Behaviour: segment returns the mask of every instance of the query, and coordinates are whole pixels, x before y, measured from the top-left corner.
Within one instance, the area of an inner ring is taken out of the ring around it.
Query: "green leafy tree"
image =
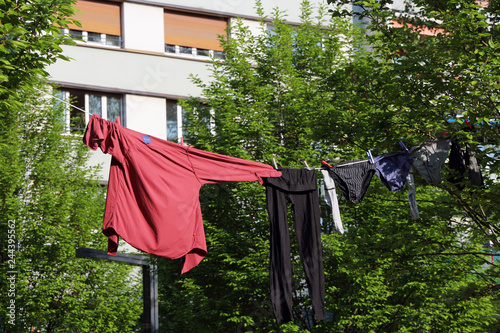
[[[67,26],[68,20],[75,10],[71,5],[74,1],[70,0],[31,1],[25,2],[14,0],[0,1],[0,146],[0,157],[2,168],[0,176],[0,183],[2,187],[2,225],[6,224],[10,216],[15,210],[15,204],[11,203],[18,181],[23,177],[21,168],[17,167],[18,157],[18,110],[24,108],[17,93],[21,88],[28,89],[37,84],[40,76],[46,76],[45,66],[53,63],[58,59],[69,59],[62,54],[61,43],[71,43],[71,38],[60,33],[60,27]]]
[[[276,9],[272,18],[272,29],[267,30],[264,13],[258,4],[258,11],[262,17],[260,34],[254,35],[238,20],[231,28],[231,39],[223,41],[225,56],[224,62],[213,61],[211,84],[194,78],[194,82],[203,89],[203,100],[209,100],[205,107],[200,99],[193,98],[184,104],[188,134],[186,138],[189,143],[199,148],[238,157],[269,163],[274,157],[281,166],[303,167],[305,161],[311,163],[321,160],[321,144],[311,140],[315,113],[337,108],[331,103],[329,77],[346,63],[353,52],[343,48],[348,47],[347,40],[357,38],[345,22],[329,19],[325,8],[320,8],[318,18],[313,14],[314,10],[308,2],[303,2],[301,26],[291,26],[285,22],[284,14]],[[252,330],[265,332],[278,330],[270,302],[269,289],[269,225],[263,188],[260,184],[230,183],[203,187],[200,195],[209,250],[209,254],[202,264],[184,276],[176,274],[178,267],[167,262],[159,265],[163,269],[162,326],[167,331],[198,331],[202,328],[219,332]],[[296,254],[293,264],[297,323],[304,329],[311,328],[309,300],[302,291],[306,288],[300,260]],[[281,329],[297,331],[297,325],[287,323]],[[298,254],[295,243],[293,253]],[[331,224],[324,227],[331,230]]]
[[[258,14],[262,17],[262,33],[255,36],[238,20],[231,27],[231,39],[222,41],[226,58],[212,63],[212,82],[203,82],[195,77],[194,82],[203,90],[202,99],[193,98],[185,102],[189,143],[199,148],[268,163],[274,158],[284,167],[301,168],[304,161],[318,168],[320,160],[337,161],[366,158],[366,151],[371,149],[374,156],[398,150],[400,139],[409,147],[443,136],[444,131],[472,151],[479,150],[485,186],[475,187],[465,175],[459,186],[449,180],[455,175],[447,166],[443,171],[443,183],[431,187],[415,172],[420,219],[410,218],[407,191],[389,192],[375,176],[363,203],[353,205],[340,198],[341,213],[346,232],[342,236],[335,231],[328,207],[322,206],[323,245],[327,291],[326,305],[329,316],[326,322],[312,323],[310,306],[299,258],[293,264],[295,322],[279,327],[275,322],[269,299],[268,283],[269,229],[263,188],[257,184],[226,184],[203,187],[201,196],[209,253],[202,264],[183,276],[179,276],[176,262],[160,262],[162,325],[166,332],[225,331],[284,332],[472,332],[493,330],[498,327],[498,267],[488,254],[498,249],[496,235],[499,226],[497,218],[498,186],[496,182],[498,134],[495,126],[488,125],[489,120],[498,120],[496,97],[497,78],[495,29],[480,29],[480,8],[471,3],[462,4],[474,18],[453,10],[452,2],[439,4],[448,10],[433,19],[443,20],[448,30],[434,38],[421,38],[414,28],[423,22],[407,16],[412,25],[402,29],[386,27],[395,14],[376,1],[358,2],[356,23],[362,21],[369,33],[355,29],[346,21],[327,19],[323,9],[315,16],[309,2],[303,1],[300,26],[286,25],[284,14],[277,9],[272,15],[272,29],[266,30],[264,13],[257,1]],[[464,37],[457,27],[476,31],[475,37]],[[495,244],[491,250],[482,247],[489,241]],[[417,1],[425,10],[433,4]],[[298,258],[298,250],[292,247],[292,258]],[[435,14],[435,8],[418,19]],[[464,119],[475,126],[471,132]],[[478,41],[472,47],[468,38]],[[350,14],[337,10],[336,14]]]
[[[101,232],[106,189],[97,182],[96,168],[90,170],[87,164],[89,151],[79,137],[64,136],[64,108],[54,108],[53,101],[47,94],[29,92],[18,94],[26,110],[18,113],[18,141],[24,143],[19,148],[17,165],[22,171],[23,176],[17,184],[11,203],[15,204],[15,211],[3,229],[2,238],[2,281],[10,281],[2,291],[2,304],[14,305],[1,309],[2,329],[6,332],[24,332],[28,330],[55,332],[133,332],[142,311],[140,280],[129,265],[119,264],[76,257],[75,249],[80,247],[105,248],[105,239]]]
[[[96,171],[87,167],[88,153],[80,138],[64,136],[64,112],[62,106],[54,107],[47,84],[42,79],[46,74],[44,67],[59,59],[68,59],[62,55],[61,42],[71,42],[69,37],[61,34],[59,27],[67,24],[73,12],[72,1],[64,0],[45,1],[0,1],[0,189],[1,289],[0,332],[44,331],[49,332],[132,332],[141,313],[140,289],[130,267],[113,263],[76,258],[75,249],[79,247],[105,247],[105,241],[100,232],[105,197],[104,189],[96,182]]]
[[[438,4],[431,1],[414,1],[406,3],[405,11],[397,13],[386,8],[393,1],[356,1],[357,9],[352,15],[362,17],[369,31],[368,41],[371,49],[365,55],[363,61],[354,64],[352,79],[346,90],[358,93],[358,103],[353,105],[358,109],[368,104],[372,106],[375,122],[366,122],[368,127],[361,127],[358,132],[367,136],[372,131],[371,145],[381,146],[385,142],[393,143],[397,139],[403,138],[411,145],[448,134],[471,152],[477,151],[485,177],[485,188],[480,189],[481,200],[476,200],[478,189],[467,185],[465,192],[460,189],[465,183],[458,187],[448,183],[443,187],[477,227],[474,230],[496,242],[496,234],[499,230],[495,196],[491,196],[496,184],[488,175],[496,175],[498,171],[498,90],[499,63],[497,59],[499,51],[495,44],[499,42],[496,6],[493,1],[485,8],[473,1],[442,1]],[[355,123],[365,123],[364,119],[354,118]],[[424,30],[430,31],[432,35],[421,35]],[[337,4],[344,4],[344,1],[328,1]],[[464,176],[463,182],[471,182]]]
[[[418,281],[406,281],[397,273],[393,284],[387,279],[382,279],[387,294],[397,292],[398,298],[381,299],[385,310],[392,308],[391,313],[379,313],[379,321],[362,323],[366,312],[360,314],[356,324],[349,326],[353,331],[377,330],[392,331],[436,331],[445,326],[447,331],[485,331],[498,328],[498,295],[499,269],[495,258],[486,254],[498,252],[498,184],[496,179],[498,172],[498,73],[498,27],[496,4],[483,2],[484,7],[473,1],[408,1],[402,13],[387,9],[393,1],[357,1],[354,12],[333,11],[335,15],[361,19],[369,33],[367,38],[368,52],[358,52],[358,60],[352,64],[343,92],[359,97],[348,99],[353,110],[361,110],[349,120],[354,124],[357,138],[354,143],[381,154],[402,138],[409,147],[447,134],[470,152],[477,152],[484,180],[484,186],[474,186],[466,173],[458,184],[449,181],[457,178],[456,173],[448,167],[443,168],[443,182],[437,186],[430,186],[416,175],[421,218],[396,233],[380,238],[385,241],[393,239],[386,251],[398,251],[398,239],[403,239],[405,244],[399,248],[400,255],[391,257],[398,265],[412,263],[415,276],[427,271],[430,266],[443,266],[438,275],[423,274]],[[371,300],[362,307],[339,304],[338,308],[358,313],[363,309],[373,309]],[[320,130],[336,125],[322,117],[317,123]],[[376,215],[368,211],[371,221],[379,221],[382,205],[376,207]],[[381,265],[375,261],[369,268],[373,271]],[[329,1],[337,5],[348,4],[343,1]],[[418,236],[412,242],[409,231]],[[355,302],[356,298],[348,296],[349,303]],[[370,244],[375,238],[362,239]],[[494,244],[488,250],[483,247],[487,244]],[[435,283],[440,280],[442,284],[440,289]],[[385,214],[394,214],[393,209]],[[358,208],[370,207],[365,204]]]
[[[73,14],[72,1],[68,0],[54,1],[33,1],[26,3],[14,0],[0,2],[0,162],[2,169],[0,176],[0,184],[2,193],[1,214],[1,225],[6,226],[9,219],[13,219],[16,212],[16,194],[17,184],[23,179],[22,168],[19,162],[19,117],[18,113],[23,107],[18,94],[21,88],[28,89],[45,74],[44,67],[59,58],[67,59],[61,54],[61,43],[69,41],[68,37],[61,35],[58,26],[66,26],[66,18]]]
[[[27,2],[12,0],[0,1],[0,96],[2,100],[15,93],[20,86],[29,86],[32,79],[35,83],[37,75],[46,76],[45,67],[59,59],[69,60],[62,53],[61,44],[65,42],[71,43],[71,37],[61,34],[60,27],[65,27],[69,23],[75,21],[69,18],[74,14],[73,0],[54,0],[46,1],[38,0]]]

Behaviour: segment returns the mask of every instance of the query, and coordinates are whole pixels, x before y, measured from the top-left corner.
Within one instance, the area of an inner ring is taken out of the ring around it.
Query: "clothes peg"
[[[119,115],[115,120],[115,124],[116,122],[120,127],[121,125],[121,120]]]
[[[277,163],[274,157],[272,159],[273,167],[276,169],[278,169]]]
[[[332,166],[324,160],[322,160],[322,164],[323,164],[331,168]]]
[[[369,158],[369,160],[372,164],[375,163],[371,152],[371,149],[367,151],[367,155]]]
[[[409,152],[407,148],[403,142],[402,139],[399,143],[403,150],[407,151],[408,152]]]

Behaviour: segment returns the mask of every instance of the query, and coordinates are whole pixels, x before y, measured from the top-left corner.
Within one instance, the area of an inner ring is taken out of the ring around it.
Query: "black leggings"
[[[270,258],[271,262],[270,273],[271,298],[275,315],[278,323],[284,323],[292,320],[292,279],[289,231],[287,217],[287,204],[290,203],[299,248],[315,316],[315,320],[325,320],[324,300],[325,296],[325,286],[321,244],[320,213],[316,176],[314,170],[300,169],[281,169],[282,177],[269,178],[265,179],[267,207],[271,223]]]

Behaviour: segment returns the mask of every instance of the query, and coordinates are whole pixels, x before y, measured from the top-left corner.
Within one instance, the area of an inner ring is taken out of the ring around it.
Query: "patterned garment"
[[[375,173],[375,165],[366,160],[367,161],[348,161],[340,163],[332,167],[326,167],[345,199],[352,203],[360,203],[363,199],[371,182],[372,178]]]

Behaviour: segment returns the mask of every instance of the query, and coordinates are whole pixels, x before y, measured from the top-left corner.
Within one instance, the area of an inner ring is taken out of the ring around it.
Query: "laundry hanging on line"
[[[112,156],[103,226],[103,232],[108,238],[108,254],[116,254],[119,236],[134,247],[148,253],[173,259],[184,258],[182,273],[186,272],[200,263],[207,253],[207,249],[199,199],[199,190],[203,184],[231,181],[263,182],[263,177],[279,177],[282,173],[269,165],[200,150],[139,133],[104,119],[94,114],[91,118],[84,134],[83,141],[92,151],[98,148]]]
[[[262,185],[262,177],[279,177],[281,173],[269,165],[203,151],[138,133],[93,114],[84,135],[84,142],[93,150],[99,149],[113,156],[111,165],[103,231],[109,239],[108,250],[110,254],[116,254],[119,236],[135,247],[146,252],[170,258],[184,257],[183,273],[197,265],[207,253],[198,196],[199,187],[204,184],[228,181],[259,181]],[[361,203],[375,172],[389,190],[401,190],[409,179],[413,159],[417,170],[433,185],[440,180],[440,170],[447,155],[446,144],[430,142],[408,151],[394,152],[377,157],[372,161],[368,160],[343,162],[336,165],[322,168],[323,175],[329,175],[331,180],[326,191],[327,201],[332,208],[332,213],[337,230],[342,233],[343,229],[335,191],[331,184],[336,184],[343,196],[351,203]],[[412,218],[418,216],[413,181],[408,196]],[[168,222],[173,216],[178,216],[182,222],[178,227]],[[474,172],[481,174],[476,162]],[[176,236],[169,240],[167,234]]]
[[[408,182],[408,201],[410,209],[410,214],[413,219],[419,218],[414,179],[412,170],[413,166],[429,184],[435,185],[441,182],[441,172],[449,156],[449,169],[456,169],[458,175],[448,180],[457,183],[458,189],[463,189],[463,185],[458,184],[463,182],[464,174],[467,168],[470,182],[474,186],[483,186],[483,180],[476,155],[466,144],[466,149],[461,149],[456,141],[450,145],[450,138],[446,137],[425,142],[421,145],[408,149],[401,141],[402,151],[388,153],[370,160],[344,161],[333,166],[325,162],[322,167],[322,171],[325,181],[325,200],[332,209],[332,214],[337,230],[341,231],[341,217],[336,215],[339,210],[337,197],[332,194],[332,185],[327,185],[329,177],[334,181],[343,197],[350,203],[360,203],[364,198],[372,179],[374,171],[383,184],[391,191],[401,191]]]
[[[399,191],[403,189],[406,183],[407,176],[411,169],[413,163],[413,159],[409,151],[404,144],[400,141],[403,151],[393,152],[379,156],[374,159],[374,163],[376,167],[376,173],[383,184],[391,191]]]
[[[431,185],[435,185],[441,182],[441,171],[444,166],[449,154],[450,148],[450,138],[442,138],[442,139],[426,142],[419,146],[413,147],[411,149],[411,154],[413,158],[413,165],[424,179]]]
[[[266,186],[266,201],[271,227],[271,262],[270,273],[271,299],[278,324],[292,320],[292,305],[290,245],[287,217],[287,204],[291,202],[299,247],[316,320],[326,319],[324,310],[325,287],[321,244],[320,207],[315,171],[307,169],[276,169],[269,165],[200,150],[164,140],[128,129],[93,114],[84,133],[83,142],[92,150],[99,148],[105,153],[112,155],[103,227],[103,232],[108,238],[108,254],[117,254],[119,236],[134,247],[148,253],[173,259],[183,258],[182,273],[186,273],[201,262],[207,253],[199,196],[199,190],[203,184],[231,181],[243,181],[256,182]],[[361,161],[351,161],[340,163],[333,167],[327,164],[323,165],[321,171],[325,181],[325,198],[331,207],[335,226],[340,233],[345,232],[342,226],[335,184],[350,203],[361,203],[375,172],[386,187],[392,191],[400,191],[408,183],[408,199],[411,217],[418,218],[412,169],[414,160],[420,161],[417,168],[429,182],[436,183],[441,177],[435,173],[442,168],[446,147],[432,150],[433,143],[428,143],[409,151],[403,144],[404,150]],[[477,161],[471,152],[463,162],[469,166],[469,175],[480,172]]]
[[[278,168],[282,173],[282,177],[264,178],[264,185],[266,189],[266,202],[270,223],[270,277],[271,297],[274,313],[278,323],[285,323],[293,320],[292,299],[292,271],[289,226],[287,216],[287,207],[290,203],[295,228],[296,236],[314,313],[314,319],[317,321],[326,319],[324,302],[325,298],[325,283],[322,253],[320,211],[318,189],[315,170],[304,169]]]

